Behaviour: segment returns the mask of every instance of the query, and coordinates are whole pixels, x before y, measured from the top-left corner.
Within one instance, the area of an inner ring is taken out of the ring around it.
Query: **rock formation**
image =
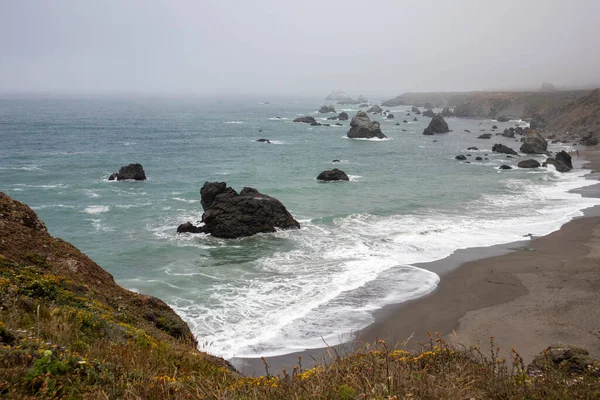
[[[108,180],[115,180],[115,179],[119,181],[124,180],[138,180],[136,181],[146,180],[145,172],[141,164],[136,163],[134,164],[130,164],[126,166],[121,167],[118,173],[114,173],[109,176]]]
[[[319,110],[319,113],[335,113],[336,111],[333,105],[322,105]]]
[[[384,111],[383,110],[379,105],[373,105],[365,112],[369,113],[373,113],[380,114]]]
[[[566,370],[569,374],[578,375],[590,374],[597,377],[600,376],[599,361],[594,359],[590,356],[588,351],[582,348],[561,343],[557,343],[552,345],[536,356],[533,360],[527,367],[527,373],[532,376],[538,376],[547,373]]]
[[[494,144],[492,148],[492,152],[502,153],[506,154],[517,155],[519,154],[511,148],[502,144]]]
[[[480,135],[476,138],[481,139],[491,139],[492,135],[491,133],[485,133]]]
[[[302,116],[297,118],[292,122],[309,123],[313,123],[317,121],[311,116]]]
[[[520,168],[536,168],[540,167],[540,163],[536,160],[532,159],[527,159],[529,160],[524,160],[519,162],[517,166]]]
[[[432,135],[436,133],[445,133],[450,132],[448,125],[444,119],[441,114],[438,114],[433,117],[428,126],[423,132],[424,135]]]
[[[348,120],[349,118],[348,114],[345,112],[341,112],[340,114],[339,112],[338,119],[341,121]]]
[[[421,114],[421,113],[418,107],[412,106],[411,111],[414,113],[419,114],[417,115]]]
[[[389,119],[393,119],[395,118],[393,114],[389,113],[386,118]]]
[[[349,181],[349,178],[347,174],[343,171],[336,168],[335,169],[323,171],[318,175],[317,180],[326,181],[338,181],[340,180]]]
[[[324,99],[327,100],[333,100],[337,101],[342,100],[346,100],[350,99],[348,95],[344,92],[339,90],[334,90]]]
[[[444,107],[441,113],[443,117],[450,117],[454,116],[453,112],[448,107]]]
[[[430,117],[434,117],[436,115],[434,111],[430,109],[425,110],[422,114],[423,116]]]
[[[547,149],[548,143],[538,132],[534,130],[530,130],[525,138],[524,142],[521,147],[520,151],[527,154],[547,154]]]
[[[381,139],[386,137],[382,132],[380,127],[380,123],[376,121],[371,121],[366,113],[362,111],[358,111],[352,119],[350,123],[350,129],[346,135],[350,138],[379,138]]]
[[[300,227],[298,223],[279,200],[263,194],[252,188],[244,187],[239,194],[231,187],[227,187],[225,182],[206,182],[201,190],[201,203],[204,210],[202,217],[203,226],[196,227],[189,222],[178,227],[178,233],[186,232],[205,233],[222,238],[236,238],[254,235],[260,233],[274,232],[278,229],[296,229]]]

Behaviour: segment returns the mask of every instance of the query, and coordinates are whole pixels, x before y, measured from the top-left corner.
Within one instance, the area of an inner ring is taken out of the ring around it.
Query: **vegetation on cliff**
[[[599,368],[580,351],[575,352],[579,361],[575,368],[569,359],[570,349],[560,349],[538,359],[535,374],[529,374],[517,352],[513,351],[509,360],[503,360],[491,339],[489,350],[451,348],[439,336],[431,337],[421,352],[413,353],[389,347],[383,340],[342,357],[331,350],[331,358],[306,371],[300,358],[297,365],[272,377],[266,365],[264,377],[246,377],[239,374],[225,361],[197,350],[197,344],[186,324],[163,302],[153,297],[130,292],[118,286],[110,275],[70,244],[49,235],[44,224],[29,207],[0,192],[0,398],[167,399],[306,399],[311,398],[334,399],[447,399],[466,398],[483,399],[528,398],[533,399],[600,398]],[[549,368],[557,359],[561,362],[560,368]]]

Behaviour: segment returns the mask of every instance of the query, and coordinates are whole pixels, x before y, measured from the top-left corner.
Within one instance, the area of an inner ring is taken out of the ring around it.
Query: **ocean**
[[[354,332],[372,323],[374,310],[424,295],[435,289],[440,276],[415,265],[445,258],[457,250],[524,240],[524,234],[546,235],[599,202],[597,198],[585,198],[569,191],[592,184],[577,158],[574,171],[560,175],[552,166],[532,170],[516,169],[517,159],[490,152],[492,145],[499,142],[518,150],[520,142],[494,135],[491,140],[476,139],[479,134],[517,125],[528,126],[522,121],[497,122],[492,120],[446,119],[453,132],[432,136],[421,135],[431,118],[418,116],[415,123],[409,106],[392,107],[393,121],[376,115],[388,140],[355,140],[346,138],[349,121],[342,121],[343,126],[315,127],[292,121],[299,115],[311,115],[320,120],[334,114],[318,114],[321,98],[24,98],[0,98],[0,190],[32,207],[47,224],[50,233],[70,242],[111,273],[122,287],[163,298],[190,326],[200,344],[198,348],[226,358],[274,356],[349,340]],[[281,200],[303,228],[234,240],[217,239],[205,235],[175,234],[178,224],[201,219],[200,189],[205,181],[223,181],[239,191],[246,185]],[[149,180],[142,182],[110,182],[106,178],[124,165],[140,162]],[[321,183],[315,179],[321,171],[337,167],[350,175],[350,182]],[[346,111],[352,118],[358,107],[335,105],[337,112]],[[471,154],[470,165],[453,159],[458,154]],[[571,149],[567,146],[555,144],[549,150]],[[504,163],[516,168],[504,171],[497,168]],[[255,142],[267,137],[272,144]],[[475,161],[476,155],[489,160]],[[546,157],[534,156],[540,163]]]

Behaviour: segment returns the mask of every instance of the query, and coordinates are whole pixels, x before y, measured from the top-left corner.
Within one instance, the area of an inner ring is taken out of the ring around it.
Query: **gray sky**
[[[600,84],[600,0],[555,1],[551,0],[389,0],[383,1],[249,0],[0,0],[0,93],[11,92],[181,94],[286,94],[327,95],[332,89],[342,89],[354,96],[358,94],[390,96],[407,91],[475,90],[497,88],[539,87],[544,80],[559,86]]]

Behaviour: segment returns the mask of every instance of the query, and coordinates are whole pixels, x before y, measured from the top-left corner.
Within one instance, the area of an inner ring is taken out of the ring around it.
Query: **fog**
[[[408,91],[438,91],[537,88],[545,80],[560,88],[600,85],[600,0],[509,0],[501,1],[461,0],[383,1],[375,2],[308,0],[291,2],[279,0],[234,1],[222,0],[126,0],[81,1],[77,0],[5,0],[0,2],[0,93],[192,94],[197,95],[270,94],[327,95],[332,89],[342,89],[351,95],[392,96]]]

